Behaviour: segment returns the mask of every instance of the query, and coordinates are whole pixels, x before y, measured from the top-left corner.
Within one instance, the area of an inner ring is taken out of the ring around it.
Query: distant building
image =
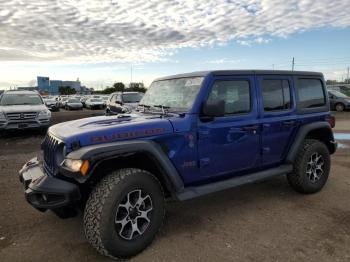
[[[62,81],[62,86],[67,87],[69,86],[70,87],[76,90],[77,93],[80,93],[81,91],[81,84],[79,80],[75,81]]]
[[[39,76],[37,78],[38,91],[41,92],[50,92],[50,84],[49,77],[45,77]]]
[[[59,95],[59,88],[62,87],[69,87],[75,89],[77,94],[83,94],[90,93],[88,89],[84,87],[81,86],[81,83],[78,78],[76,81],[72,81],[54,80],[50,80],[49,77],[44,77],[38,76],[37,79],[39,92],[44,93],[48,92],[47,93],[51,95]]]
[[[50,83],[50,94],[53,95],[58,95],[59,93],[59,88],[63,86],[62,82],[64,81],[58,80],[51,80]]]
[[[0,90],[0,96],[4,91],[5,90]]]

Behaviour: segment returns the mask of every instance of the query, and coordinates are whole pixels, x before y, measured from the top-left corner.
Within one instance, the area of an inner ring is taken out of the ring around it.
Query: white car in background
[[[81,101],[75,98],[70,98],[66,101],[65,105],[65,109],[68,110],[82,110],[83,108],[83,104],[80,102]]]
[[[37,92],[31,91],[5,91],[0,97],[0,130],[21,129],[36,129],[45,128],[49,126],[51,118],[51,113],[44,103],[42,98]]]
[[[104,107],[104,103],[102,99],[92,98],[91,98],[87,100],[86,99],[85,104],[86,108],[93,109],[103,109]]]
[[[58,105],[60,108],[64,108],[67,101],[68,101],[69,97],[60,97],[58,101]]]

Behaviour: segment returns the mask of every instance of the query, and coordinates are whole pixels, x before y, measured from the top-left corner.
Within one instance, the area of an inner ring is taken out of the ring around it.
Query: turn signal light
[[[80,168],[80,171],[83,176],[85,176],[89,168],[89,161],[87,160],[85,160]]]

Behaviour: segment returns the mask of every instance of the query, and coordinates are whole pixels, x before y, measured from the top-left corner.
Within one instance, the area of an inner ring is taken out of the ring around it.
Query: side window
[[[250,95],[250,88],[249,81],[241,80],[231,80],[229,81],[215,81],[208,99],[208,101],[221,99],[225,101],[225,114],[229,115],[232,114],[239,114],[246,113],[250,112],[251,108]]]
[[[115,100],[115,95],[111,95],[109,101],[110,102],[116,101]]]
[[[326,104],[326,100],[324,92],[322,83],[320,79],[314,79],[306,78],[304,79],[299,79],[298,84],[297,93],[298,91],[299,106],[302,108],[312,108],[324,106]]]
[[[116,102],[122,102],[121,97],[121,95],[119,94],[117,95],[116,96]]]
[[[262,85],[261,87],[262,91],[264,111],[274,111],[290,109],[291,107],[291,99],[289,82],[286,80],[279,80],[267,79],[262,81]]]

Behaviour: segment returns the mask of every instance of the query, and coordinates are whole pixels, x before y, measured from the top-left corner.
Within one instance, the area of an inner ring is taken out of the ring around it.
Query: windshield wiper
[[[164,114],[165,116],[168,112],[168,108],[169,109],[171,108],[169,106],[159,105],[155,105],[152,107],[161,108],[163,116]]]
[[[139,106],[143,107],[143,111],[144,113],[146,108],[149,109],[152,107],[149,105],[143,104],[139,104]]]

